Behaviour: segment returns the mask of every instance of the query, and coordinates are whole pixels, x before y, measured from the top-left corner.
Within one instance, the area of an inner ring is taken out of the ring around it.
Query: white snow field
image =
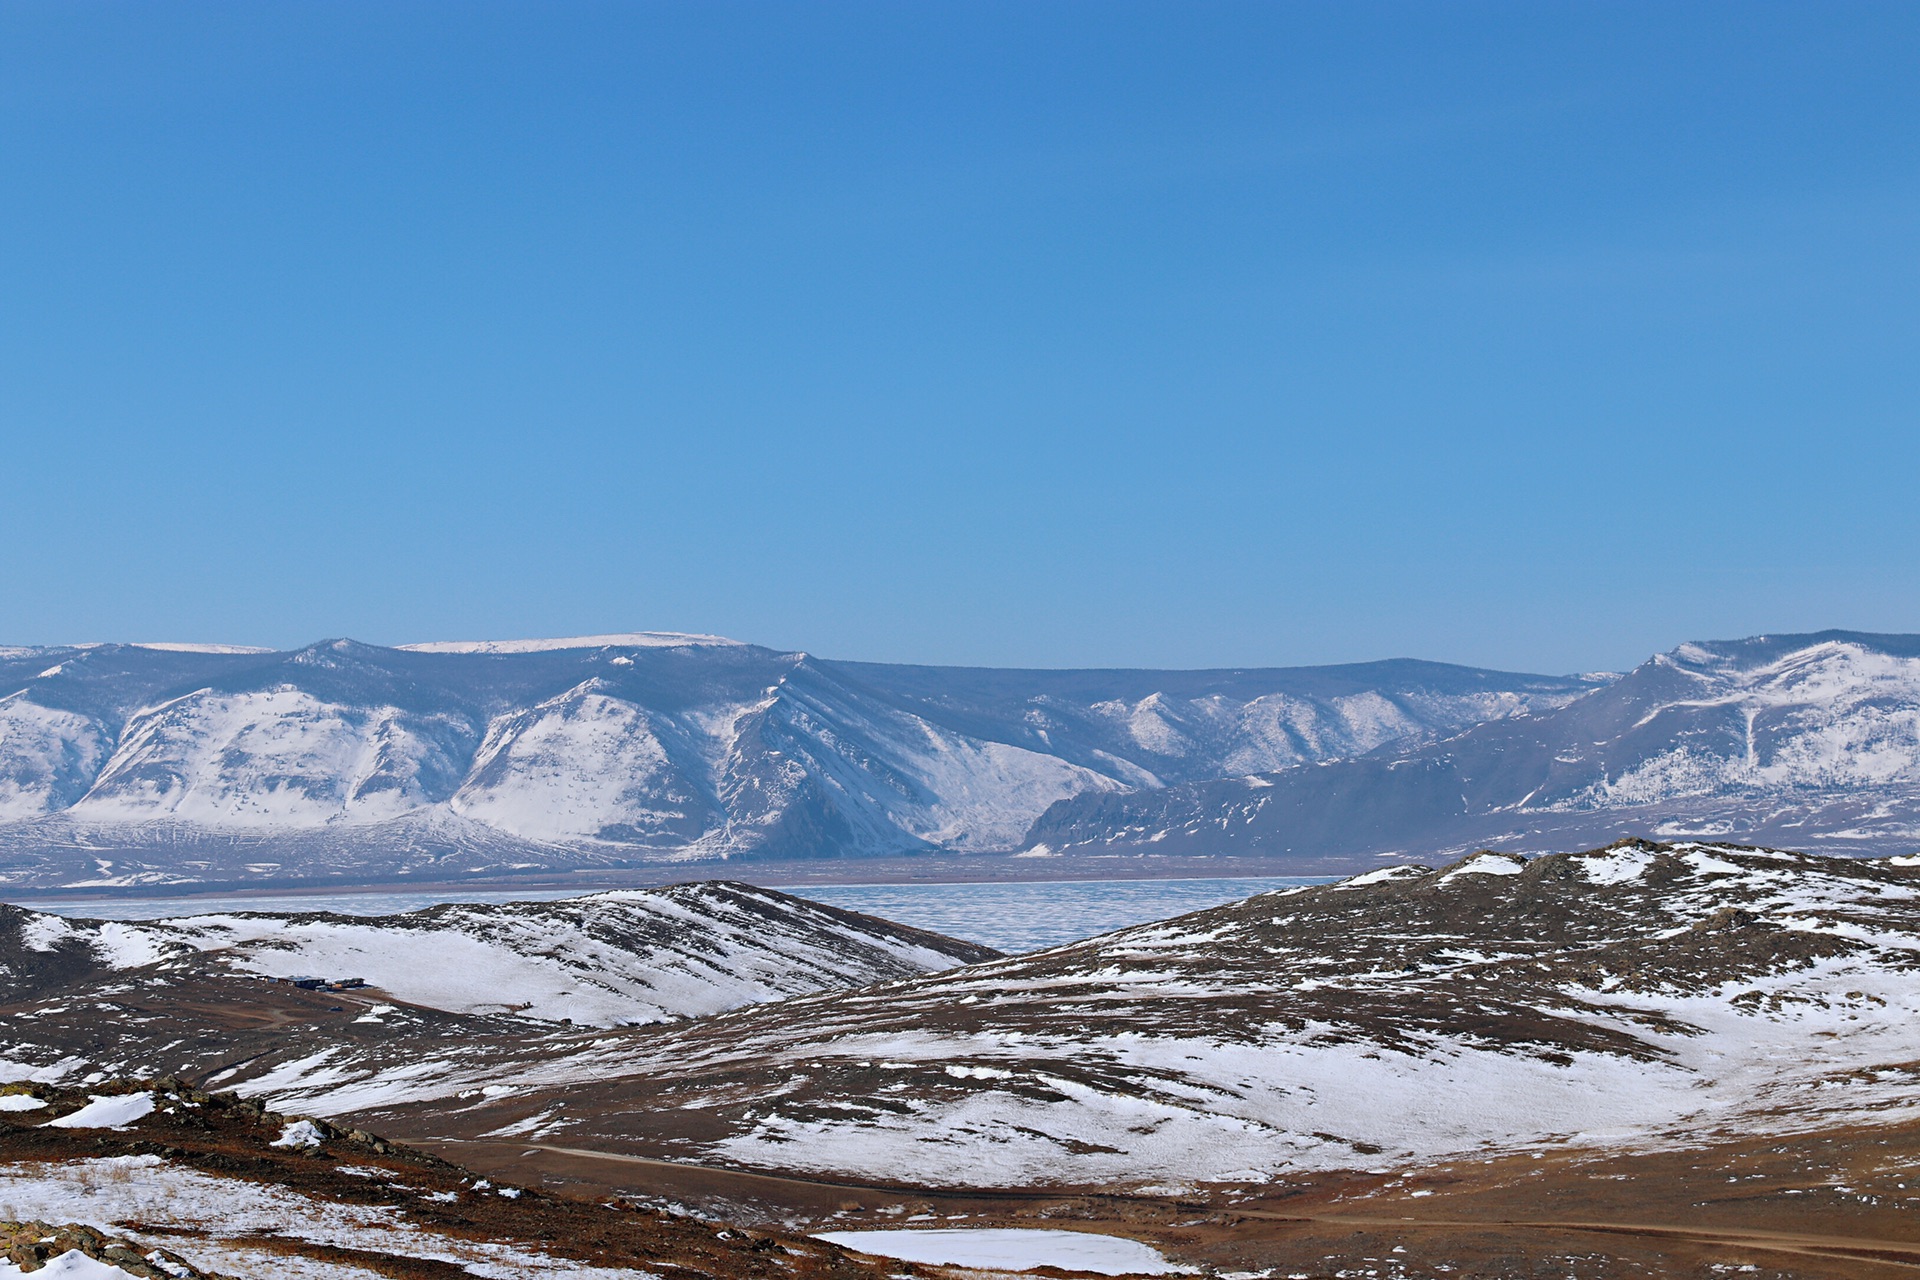
[[[743,642],[715,635],[651,631],[570,637],[512,640],[423,642],[394,646],[402,651],[450,654],[517,654],[605,648],[671,648],[695,646],[740,646]]]
[[[139,1092],[120,1095],[94,1096],[93,1100],[70,1114],[46,1122],[46,1128],[121,1128],[153,1112],[156,1104],[151,1093]]]
[[[132,1274],[118,1267],[91,1257],[75,1249],[48,1260],[41,1268],[31,1272],[26,1271],[10,1260],[0,1258],[0,1279],[32,1275],[39,1280],[133,1280]]]
[[[1149,1245],[1128,1238],[1065,1230],[976,1228],[938,1229],[816,1232],[815,1237],[866,1253],[916,1263],[1022,1271],[1044,1266],[1104,1275],[1162,1275],[1182,1271]]]

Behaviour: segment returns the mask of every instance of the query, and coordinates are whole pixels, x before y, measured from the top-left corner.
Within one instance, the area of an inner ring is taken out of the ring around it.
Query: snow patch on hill
[[[611,1027],[706,1015],[758,1002],[938,971],[992,953],[769,891],[711,881],[659,890],[619,891],[542,903],[438,907],[391,917],[342,917],[323,914],[239,913],[143,922],[69,921],[50,916],[31,916],[22,927],[23,945],[42,952],[72,938],[86,942],[103,963],[120,970],[148,965],[186,948],[211,954],[238,971],[273,978],[359,978],[399,1002],[458,1013],[508,1013],[539,1020]]]
[[[254,646],[212,643],[168,642],[131,642],[130,647],[166,652],[233,655],[268,654],[277,652],[270,648]]]

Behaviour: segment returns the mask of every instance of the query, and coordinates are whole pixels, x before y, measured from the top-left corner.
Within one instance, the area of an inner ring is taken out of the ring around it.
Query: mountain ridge
[[[1175,852],[1200,845],[1215,853],[1256,852],[1360,857],[1459,853],[1482,845],[1531,851],[1637,835],[1788,843],[1828,852],[1897,853],[1920,847],[1920,637],[1831,631],[1720,642],[1693,642],[1651,658],[1620,679],[1562,707],[1477,725],[1443,741],[1247,778],[1210,780],[1111,797],[1072,796],[1051,806],[1027,833],[1028,849]]]
[[[544,642],[489,642],[397,650],[341,638],[265,655],[219,647],[107,645],[11,651],[0,663],[0,876],[15,884],[126,885],[282,878],[291,867],[333,878],[616,867],[742,857],[837,857],[1010,849],[1053,800],[1372,750],[1391,741],[1438,738],[1475,722],[1572,700],[1594,682],[1406,661],[1331,667],[1200,671],[959,669],[842,662],[733,642],[650,634]]]
[[[998,669],[847,662],[716,638],[666,633],[380,647],[342,638],[267,654],[221,645],[94,645],[0,651],[0,885],[70,889],[613,874],[707,862],[957,858],[1016,852],[1035,858],[1259,859],[1266,869],[1348,870],[1378,856],[1443,856],[1483,846],[1540,849],[1636,836],[1734,839],[1867,854],[1920,848],[1920,637],[1834,631],[1681,644],[1620,676],[1538,676],[1403,659],[1310,668]]]

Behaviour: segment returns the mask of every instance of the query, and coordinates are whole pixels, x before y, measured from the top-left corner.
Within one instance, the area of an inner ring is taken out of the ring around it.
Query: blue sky
[[[710,631],[844,658],[1031,665],[1251,665],[1417,656],[1536,670],[1619,668],[1681,640],[1828,627],[1920,631],[1920,7],[1902,4],[545,3],[48,3],[0,7],[0,641],[211,640],[286,645],[342,634],[377,642],[653,629]]]

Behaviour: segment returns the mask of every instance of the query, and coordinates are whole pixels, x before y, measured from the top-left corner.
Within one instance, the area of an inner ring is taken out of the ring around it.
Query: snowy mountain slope
[[[1149,787],[1359,755],[1393,744],[1407,745],[1449,736],[1486,721],[1550,710],[1613,679],[1609,676],[1555,678],[1517,675],[1427,662],[1400,660],[1313,668],[1188,671],[1011,671],[829,663],[839,677],[964,733],[1044,751],[1135,786]]]
[[[112,753],[113,743],[102,725],[92,719],[59,708],[43,706],[26,698],[24,689],[0,700],[0,744],[5,747],[0,759],[0,822],[23,820],[54,809],[69,807],[84,794]]]
[[[656,843],[664,839],[696,840],[707,827],[713,801],[701,782],[709,770],[693,734],[685,727],[617,696],[606,682],[591,678],[557,697],[493,720],[450,807],[454,812],[514,835],[549,841],[588,839]]]
[[[1529,850],[1637,833],[1793,843],[1826,850],[1889,853],[1920,848],[1920,638],[1834,632],[1685,646],[1650,660],[1625,677],[1560,709],[1485,723],[1443,742],[1312,768],[1212,780],[1121,796],[1082,795],[1059,803],[1035,822],[1026,843],[1055,850],[1121,849],[1326,856],[1459,851],[1485,845]]]
[[[1634,843],[1531,861],[1485,853],[1437,871],[1403,865],[1324,887],[1285,891],[1064,947],[870,989],[790,1001],[548,1053],[537,1067],[493,1058],[484,1069],[500,1091],[472,1104],[451,1101],[482,1067],[452,1053],[402,1081],[372,1062],[280,1067],[243,1085],[299,1106],[372,1105],[387,1125],[428,1125],[434,1133],[511,1133],[555,1146],[948,1186],[1250,1184],[1313,1171],[1422,1167],[1447,1158],[1526,1148],[1655,1148],[1723,1137],[1914,1121],[1920,1114],[1920,867],[1915,860],[1851,860],[1716,845]]]
[[[467,641],[425,642],[395,646],[400,650],[410,652],[508,654],[608,648],[640,648],[736,645],[740,642],[713,635],[647,631],[574,637],[499,641]]]
[[[109,645],[0,652],[0,883],[145,884],[336,876],[364,879],[618,865],[751,855],[798,857],[1008,849],[1049,806],[1071,797],[1431,740],[1484,720],[1559,707],[1595,686],[1592,680],[1522,676],[1407,661],[1332,668],[1197,672],[963,670],[838,663],[706,637],[643,633],[569,640],[432,644],[392,650],[339,639],[280,654],[200,646]]]
[[[749,1003],[903,978],[992,957],[991,950],[766,890],[724,882],[702,882],[654,890],[620,891],[552,902],[443,906],[387,917],[252,912],[139,922],[75,920],[12,908],[0,908],[0,959],[15,998],[36,991],[65,993],[88,981],[119,981],[135,971],[192,958],[202,982],[222,972],[241,976],[363,978],[385,999],[454,1014],[506,1014],[541,1021],[614,1027],[710,1014]]]
[[[362,708],[326,702],[296,688],[284,686],[269,690],[223,694],[204,689],[137,713],[124,724],[114,754],[69,813],[91,821],[136,821],[170,817],[221,827],[307,827],[334,821],[373,821],[394,817],[449,795],[472,751],[471,727],[456,715],[411,714],[391,705]]]

